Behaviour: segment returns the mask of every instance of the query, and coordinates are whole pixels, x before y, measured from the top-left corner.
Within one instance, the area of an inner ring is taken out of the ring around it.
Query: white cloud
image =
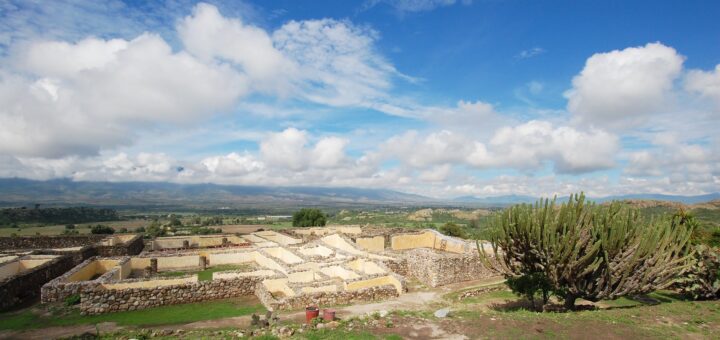
[[[214,156],[206,158],[201,161],[202,165],[211,173],[223,176],[233,177],[240,176],[263,170],[265,167],[264,163],[258,160],[253,156],[247,153],[241,155],[241,154],[233,152],[223,156]]]
[[[537,56],[546,52],[546,50],[540,47],[533,47],[533,48],[526,50],[524,50],[517,54],[516,57],[518,59],[528,59]]]
[[[627,48],[604,53],[598,53],[589,58],[580,74],[572,79],[573,88],[564,93],[568,100],[567,108],[579,122],[590,125],[615,128],[626,128],[642,122],[650,115],[660,113],[667,109],[667,104],[671,102],[673,81],[680,75],[684,58],[672,48],[659,43],[650,43],[644,46]]]
[[[23,67],[30,77],[6,72],[0,73],[0,152],[12,155],[58,157],[70,154],[96,154],[102,149],[128,144],[133,134],[133,128],[161,123],[178,124],[195,121],[210,113],[226,109],[245,91],[243,81],[222,66],[202,63],[184,52],[173,53],[168,45],[158,36],[146,34],[131,41],[87,39],[76,44],[52,42],[30,43],[13,58],[27,60]]]
[[[425,136],[413,130],[391,138],[381,146],[382,154],[389,159],[399,159],[412,168],[424,168],[428,166],[449,163],[464,164],[479,168],[511,168],[521,170],[539,170],[548,162],[552,163],[558,173],[582,173],[611,168],[615,163],[615,155],[619,148],[619,142],[617,137],[601,130],[593,129],[585,131],[566,126],[554,127],[551,123],[544,121],[532,121],[516,126],[508,126],[498,129],[488,141],[474,139],[462,134],[447,130],[431,133]]]
[[[390,6],[401,14],[408,12],[421,12],[430,11],[442,7],[450,6],[455,4],[459,1],[453,0],[368,0],[362,5],[362,10],[367,10],[376,6],[381,3]],[[471,4],[473,0],[464,0],[460,2],[465,5]]]
[[[699,94],[701,96],[714,101],[717,110],[720,110],[720,65],[717,65],[714,71],[690,70],[685,78],[685,89],[690,92]]]

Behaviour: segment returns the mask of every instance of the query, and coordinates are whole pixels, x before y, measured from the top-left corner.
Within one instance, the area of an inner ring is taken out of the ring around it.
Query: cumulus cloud
[[[117,40],[86,39],[75,44],[56,42],[32,42],[16,52],[15,60],[25,60],[21,63],[22,73],[0,72],[0,152],[13,155],[56,157],[72,154],[96,154],[102,149],[128,143],[133,133],[132,128],[144,124],[168,123],[173,124],[195,121],[210,112],[227,109],[245,90],[244,82],[220,65],[203,63],[184,52],[174,53],[164,40],[155,35],[145,34],[131,41]]]
[[[589,58],[580,74],[574,77],[572,81],[573,87],[564,94],[568,100],[567,108],[579,122],[590,125],[615,128],[625,128],[642,122],[650,115],[662,112],[672,97],[673,82],[680,74],[685,59],[672,48],[659,43],[650,43],[644,46],[627,48],[604,53],[598,53]]]
[[[444,130],[423,136],[415,130],[390,138],[381,148],[386,158],[398,158],[411,167],[418,168],[447,163],[463,164],[479,168],[511,168],[521,170],[536,170],[542,168],[548,162],[553,164],[556,171],[560,173],[583,173],[610,168],[615,165],[615,155],[619,148],[619,142],[616,136],[601,130],[594,129],[583,131],[567,126],[554,127],[552,123],[544,121],[532,121],[516,126],[508,126],[498,129],[488,141],[472,139],[466,135]]]
[[[698,94],[703,97],[712,100],[715,104],[717,110],[720,110],[720,65],[717,65],[714,71],[690,70],[686,76],[684,85],[686,90],[692,93]]]

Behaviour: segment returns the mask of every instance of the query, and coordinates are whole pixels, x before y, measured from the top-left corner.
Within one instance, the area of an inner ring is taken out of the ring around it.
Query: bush
[[[491,224],[497,233],[491,238],[497,262],[486,262],[497,266],[508,278],[538,273],[546,277],[553,293],[564,298],[566,309],[573,309],[577,298],[593,301],[604,299],[614,299],[621,296],[645,294],[671,285],[686,267],[689,243],[694,225],[692,219],[682,211],[670,218],[648,221],[644,220],[637,209],[615,202],[608,205],[597,206],[585,201],[584,195],[571,195],[567,203],[556,206],[554,201],[542,200],[533,205],[523,204],[510,207],[495,217]]]
[[[81,298],[79,294],[75,294],[68,296],[64,301],[65,305],[67,306],[71,306],[76,305],[80,303]]]
[[[689,267],[676,284],[682,294],[694,300],[708,300],[720,298],[720,249],[710,247],[703,245],[697,245],[693,251],[692,256],[689,261]]]
[[[157,237],[164,236],[166,232],[164,228],[156,224],[152,224],[146,228],[146,234],[150,237]]]
[[[451,222],[449,222],[444,224],[444,225],[440,227],[439,231],[445,235],[455,237],[466,238],[466,234],[462,228],[456,224]]]
[[[73,230],[75,229],[75,225],[73,224],[68,224],[66,225],[65,226],[65,230]]]
[[[120,228],[118,232],[121,233],[128,233],[128,229],[125,227],[121,228]]]
[[[144,233],[146,231],[145,227],[139,227],[135,229],[134,232],[140,233]]]
[[[327,221],[327,217],[323,212],[318,209],[310,208],[305,208],[298,211],[293,214],[293,227],[298,227],[325,226]]]
[[[527,274],[519,276],[512,276],[508,277],[506,282],[508,286],[516,295],[525,297],[531,304],[533,309],[535,309],[535,296],[540,292],[542,299],[542,306],[548,303],[552,287],[549,281],[542,272],[535,272],[537,273]]]
[[[65,235],[76,235],[80,233],[76,230],[69,229],[65,229],[62,234]]]
[[[108,226],[102,225],[96,225],[91,228],[91,233],[94,234],[114,234],[114,229]]]

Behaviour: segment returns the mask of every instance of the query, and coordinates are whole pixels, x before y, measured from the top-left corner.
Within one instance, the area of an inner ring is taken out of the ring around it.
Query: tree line
[[[0,209],[0,226],[12,227],[22,223],[61,224],[72,224],[92,222],[112,221],[116,221],[120,219],[116,210],[104,208],[79,207],[57,208],[23,208],[10,208]]]

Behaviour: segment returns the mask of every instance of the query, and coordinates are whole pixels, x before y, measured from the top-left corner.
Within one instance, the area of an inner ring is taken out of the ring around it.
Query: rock
[[[378,315],[382,318],[386,317],[389,313],[387,310],[380,310],[378,313]]]
[[[293,335],[294,334],[294,330],[292,328],[285,326],[281,327],[280,327],[277,332],[278,336],[283,337],[289,337]]]
[[[450,309],[446,307],[446,308],[441,309],[437,310],[434,314],[435,317],[439,318],[443,318],[448,316],[450,312]]]
[[[334,329],[338,327],[339,326],[339,322],[337,321],[332,321],[326,324],[326,328],[330,329]]]
[[[326,326],[327,325],[323,323],[319,323],[316,325],[316,329],[324,329]]]

